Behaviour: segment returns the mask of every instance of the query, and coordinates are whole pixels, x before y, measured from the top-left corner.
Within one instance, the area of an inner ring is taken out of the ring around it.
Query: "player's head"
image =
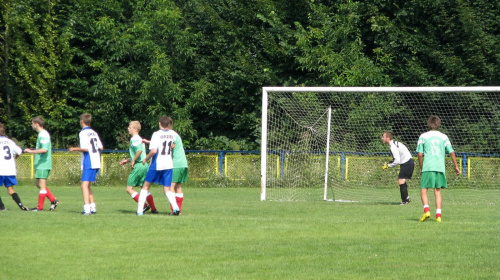
[[[1,123],[0,124],[0,136],[5,136],[6,134],[4,125]]]
[[[437,116],[432,116],[428,119],[427,123],[430,129],[433,130],[438,130],[440,128],[441,124],[441,119]]]
[[[32,128],[36,130],[37,126],[43,128],[44,126],[44,121],[41,116],[37,116],[32,119]]]
[[[90,126],[92,119],[92,118],[91,114],[87,113],[85,113],[80,116],[80,122],[84,124],[86,126]]]
[[[383,143],[387,143],[388,144],[392,140],[394,136],[392,132],[390,131],[384,131],[382,135],[382,136],[381,140],[382,138]]]
[[[169,123],[167,127],[170,131],[171,130],[173,129],[173,120],[170,116],[169,118]]]
[[[171,118],[167,116],[164,115],[159,118],[159,124],[162,129],[168,129],[169,125],[171,125],[173,122]]]
[[[129,125],[128,129],[130,134],[134,133],[132,132],[139,133],[141,129],[141,125],[139,121],[131,121],[129,124]]]

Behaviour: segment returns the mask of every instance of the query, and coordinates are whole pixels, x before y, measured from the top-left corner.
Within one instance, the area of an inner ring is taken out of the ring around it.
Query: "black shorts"
[[[414,169],[414,161],[415,160],[411,159],[408,161],[400,165],[400,171],[398,177],[398,179],[411,179]]]

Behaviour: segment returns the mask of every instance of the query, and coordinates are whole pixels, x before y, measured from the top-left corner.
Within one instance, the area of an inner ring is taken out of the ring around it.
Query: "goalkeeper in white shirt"
[[[385,163],[382,167],[383,170],[390,168],[400,165],[400,171],[398,177],[398,184],[400,188],[401,201],[400,205],[406,205],[411,201],[408,192],[406,181],[407,179],[411,179],[414,169],[414,161],[410,152],[406,146],[403,143],[393,140],[393,133],[389,131],[385,131],[382,135],[382,142],[389,145],[393,159],[390,163]]]

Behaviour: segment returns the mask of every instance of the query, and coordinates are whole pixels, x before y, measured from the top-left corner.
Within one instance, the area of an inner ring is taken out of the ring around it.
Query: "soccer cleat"
[[[441,217],[437,217],[436,220],[436,222],[442,222]]]
[[[406,205],[410,202],[407,201],[403,201],[398,205]]]
[[[91,213],[89,212],[82,211],[81,214],[87,216],[91,215]]]
[[[6,211],[8,210],[4,207],[2,207],[1,206],[0,211]]]
[[[430,212],[428,212],[430,211],[426,212],[421,216],[420,221],[421,222],[423,222],[430,218]]]
[[[25,211],[29,211],[29,208],[28,208],[22,204],[21,203],[18,205],[21,210]]]
[[[97,213],[96,209],[91,209],[90,212],[90,214],[97,214]]]
[[[36,207],[34,208],[33,208],[29,211],[35,212],[39,212],[43,211],[43,209],[39,209]]]
[[[54,211],[56,208],[59,202],[56,198],[54,201],[55,202],[51,202],[50,211]]]
[[[172,215],[176,216],[180,215],[180,213],[179,209],[177,209],[173,211],[172,214]]]
[[[152,214],[159,214],[158,210],[154,210],[156,211],[151,211]]]
[[[136,215],[139,216],[143,216],[143,213],[136,212]]]
[[[143,210],[143,212],[145,212],[149,210],[150,210],[150,206],[148,205],[146,205]]]

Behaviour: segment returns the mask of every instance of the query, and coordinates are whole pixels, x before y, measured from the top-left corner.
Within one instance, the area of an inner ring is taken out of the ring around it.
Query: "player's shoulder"
[[[44,138],[50,138],[50,135],[48,131],[44,129],[39,132],[39,137]]]
[[[131,137],[131,141],[134,142],[138,141],[142,141],[142,137],[139,135],[135,135]]]

